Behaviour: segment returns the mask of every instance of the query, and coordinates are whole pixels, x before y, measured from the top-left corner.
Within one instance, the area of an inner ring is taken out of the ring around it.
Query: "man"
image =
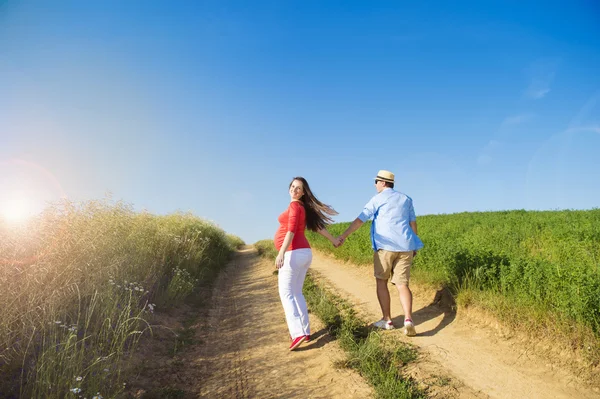
[[[387,284],[389,279],[395,285],[399,292],[400,300],[405,313],[404,334],[411,336],[417,335],[412,318],[412,293],[409,287],[410,270],[416,251],[422,248],[423,244],[417,234],[417,227],[416,218],[411,197],[394,190],[394,174],[386,170],[380,170],[375,179],[375,186],[378,193],[365,206],[362,212],[339,238],[343,241],[366,221],[373,218],[371,229],[371,239],[374,252],[374,274],[377,285],[377,295],[382,312],[383,318],[373,324],[378,328],[389,329],[394,328],[391,318],[390,301],[390,296]]]

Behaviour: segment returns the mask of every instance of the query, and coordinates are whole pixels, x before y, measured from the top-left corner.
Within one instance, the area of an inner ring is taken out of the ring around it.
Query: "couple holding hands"
[[[273,240],[278,253],[274,264],[279,271],[278,278],[279,292],[291,339],[290,350],[294,350],[303,342],[310,340],[310,327],[307,306],[302,291],[304,281],[312,260],[312,252],[305,235],[305,229],[317,232],[326,238],[336,247],[342,245],[346,238],[360,227],[366,221],[372,219],[371,232],[371,240],[374,253],[374,274],[377,285],[377,294],[383,317],[372,325],[384,329],[393,329],[388,280],[397,287],[404,312],[404,333],[409,336],[417,335],[412,318],[412,294],[408,285],[413,258],[423,245],[417,234],[416,218],[411,198],[404,194],[394,190],[394,174],[386,170],[380,170],[374,180],[377,193],[364,207],[361,213],[339,237],[333,237],[325,228],[334,221],[330,218],[338,213],[333,208],[320,202],[312,192],[306,180],[301,177],[295,177],[289,185],[290,203],[288,207],[278,218],[280,225]]]

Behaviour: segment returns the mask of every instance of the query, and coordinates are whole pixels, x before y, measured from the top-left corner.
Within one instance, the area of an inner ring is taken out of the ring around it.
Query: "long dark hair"
[[[304,193],[300,200],[304,206],[306,214],[306,221],[307,229],[313,231],[317,231],[322,229],[333,222],[331,216],[339,214],[331,206],[324,204],[315,197],[311,190],[307,181],[302,177],[294,177],[290,183],[289,188],[295,180],[301,181],[303,185],[303,189]]]

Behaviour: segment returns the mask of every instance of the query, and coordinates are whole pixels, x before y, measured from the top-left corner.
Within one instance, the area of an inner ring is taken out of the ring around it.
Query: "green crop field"
[[[417,218],[419,234],[425,245],[414,260],[413,275],[417,281],[449,287],[457,297],[459,306],[476,305],[491,311],[520,328],[542,329],[553,333],[558,329],[575,340],[576,345],[584,345],[596,363],[600,357],[597,340],[600,335],[600,209],[582,211],[511,211],[422,216]],[[372,263],[369,222],[349,237],[342,247],[335,249],[320,234],[308,233],[312,247],[334,254],[338,258],[362,265]],[[340,223],[328,227],[332,234],[337,235],[344,231],[350,223]],[[582,335],[593,335],[582,342]]]

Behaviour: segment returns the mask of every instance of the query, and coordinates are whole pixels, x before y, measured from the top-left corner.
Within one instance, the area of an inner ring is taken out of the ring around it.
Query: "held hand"
[[[280,269],[283,266],[284,262],[284,256],[280,254],[278,254],[275,261],[275,265],[276,269]]]
[[[344,238],[343,238],[340,236],[339,236],[334,239],[334,247],[338,248],[339,247],[344,243]]]

